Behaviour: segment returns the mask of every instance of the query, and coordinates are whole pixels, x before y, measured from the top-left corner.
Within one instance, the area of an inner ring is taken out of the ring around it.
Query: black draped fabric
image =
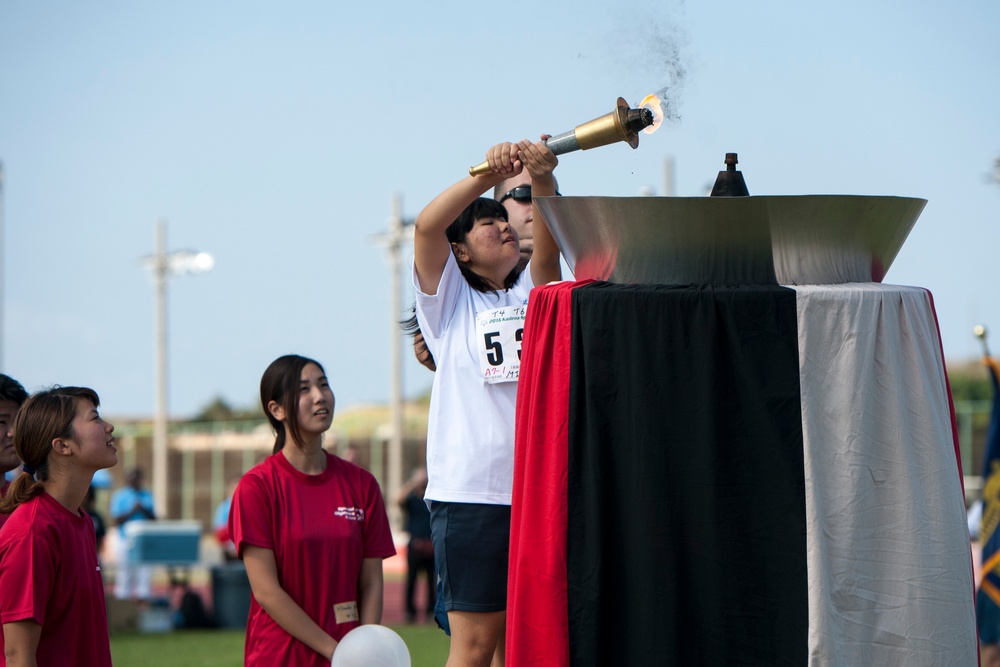
[[[795,292],[778,286],[724,287],[629,286],[595,283],[573,290],[568,456],[567,583],[570,657],[571,665],[806,665],[808,620],[804,475]]]

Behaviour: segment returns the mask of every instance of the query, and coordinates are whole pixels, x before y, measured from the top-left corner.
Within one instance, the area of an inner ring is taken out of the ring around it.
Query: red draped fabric
[[[567,479],[569,386],[571,351],[572,303],[568,293],[584,283],[565,282],[536,289],[531,293],[525,327],[521,374],[532,373],[535,381],[519,384],[513,498],[531,497],[531,504],[516,503],[512,506],[510,568],[508,587],[508,625],[506,655],[509,663],[526,666],[568,665],[569,649],[566,586]],[[528,442],[545,442],[552,446],[525,449]],[[538,595],[538,582],[544,582],[545,595]],[[533,374],[531,369],[544,366],[545,373]]]

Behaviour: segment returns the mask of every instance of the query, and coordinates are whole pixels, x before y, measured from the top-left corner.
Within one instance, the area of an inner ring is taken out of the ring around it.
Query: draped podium
[[[978,662],[971,559],[955,425],[932,298],[926,290],[871,282],[804,286],[630,285],[583,281],[536,288],[529,302],[519,383],[507,628],[507,663],[510,667],[689,665],[974,665]]]

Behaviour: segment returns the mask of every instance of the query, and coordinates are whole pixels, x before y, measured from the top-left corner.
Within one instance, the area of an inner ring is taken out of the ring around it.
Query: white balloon
[[[360,625],[349,632],[342,638],[334,652],[331,667],[410,667],[411,663],[409,652],[402,638],[391,629],[380,625]]]

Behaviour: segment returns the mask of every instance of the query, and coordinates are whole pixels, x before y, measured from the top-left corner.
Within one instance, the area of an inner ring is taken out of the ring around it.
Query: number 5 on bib
[[[487,383],[509,382],[518,380],[521,353],[521,346],[526,310],[527,306],[508,306],[477,313],[476,318],[477,344],[483,381]]]

